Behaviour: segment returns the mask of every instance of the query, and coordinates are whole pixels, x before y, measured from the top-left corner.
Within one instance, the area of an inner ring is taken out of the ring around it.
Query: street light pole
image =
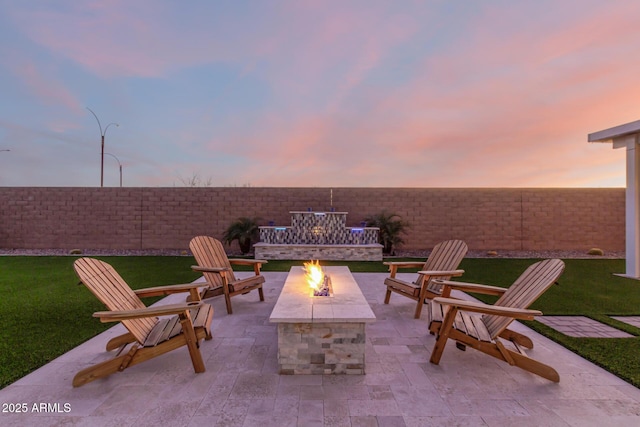
[[[105,135],[109,126],[114,125],[119,128],[119,124],[113,122],[108,124],[103,131],[101,124],[96,114],[88,107],[85,107],[93,114],[97,121],[99,126],[101,137],[101,182],[100,186],[103,187],[104,175],[104,154]]]
[[[120,187],[122,187],[122,165],[118,158],[114,155],[110,153],[104,153],[104,155],[108,155],[114,158],[118,162],[120,175]]]

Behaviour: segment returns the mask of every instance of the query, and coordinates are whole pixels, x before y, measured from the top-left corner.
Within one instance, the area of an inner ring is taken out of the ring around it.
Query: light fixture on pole
[[[9,149],[0,149],[0,152],[4,152],[4,151],[8,152],[12,150]]]
[[[112,122],[107,125],[103,132],[101,124],[96,114],[88,107],[85,107],[93,114],[97,121],[99,126],[101,137],[101,182],[100,186],[103,187],[104,175],[104,154],[105,135],[108,128],[112,125],[119,127],[117,123]]]
[[[103,154],[108,155],[112,157],[118,162],[120,175],[120,187],[122,187],[122,165],[118,158],[114,155],[110,153],[105,153]]]

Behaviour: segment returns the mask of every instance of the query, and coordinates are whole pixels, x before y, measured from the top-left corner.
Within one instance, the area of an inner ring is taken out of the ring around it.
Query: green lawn
[[[0,258],[0,342],[0,388],[7,385],[112,326],[91,317],[93,312],[104,310],[104,306],[82,285],[78,285],[79,281],[73,270],[74,257],[23,257],[5,256]],[[189,283],[199,276],[188,268],[195,263],[191,257],[99,257],[113,265],[126,281],[135,288],[174,283]],[[144,302],[152,303],[154,299],[149,299]]]
[[[613,319],[608,316],[640,315],[640,281],[612,275],[626,271],[624,260],[580,259],[565,260],[566,268],[559,280],[559,285],[551,287],[532,307],[548,315],[579,315],[586,316],[634,335],[634,338],[578,338],[566,336],[538,322],[533,321],[523,322],[531,328],[640,388],[640,329]],[[465,259],[461,267],[467,270],[463,280],[507,286],[529,265],[536,260],[506,259]],[[474,295],[479,299],[492,303],[496,298]]]
[[[75,257],[22,257],[6,256],[0,258],[0,328],[0,389],[108,328],[112,324],[103,324],[91,317],[92,313],[105,309],[84,286],[80,286],[71,266]],[[640,388],[640,330],[609,318],[608,315],[640,315],[640,282],[611,275],[624,270],[624,260],[566,260],[567,267],[558,286],[554,286],[534,304],[533,308],[541,309],[545,314],[564,315],[585,315],[631,333],[637,337],[626,339],[568,338],[537,322],[525,322],[532,328],[635,385]],[[98,257],[113,265],[126,281],[135,288],[166,284],[190,282],[199,276],[188,268],[195,263],[192,257]],[[466,270],[465,281],[507,286],[534,260],[492,258],[488,259],[465,259],[461,267]],[[336,262],[327,264],[347,264],[353,272],[387,271],[381,262]],[[288,271],[291,265],[301,265],[303,262],[273,261],[264,266],[264,271]],[[491,298],[478,296],[491,303]]]

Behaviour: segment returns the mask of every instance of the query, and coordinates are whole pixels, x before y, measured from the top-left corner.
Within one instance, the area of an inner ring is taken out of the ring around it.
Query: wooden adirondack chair
[[[522,342],[531,344],[524,347],[534,346],[527,337],[506,329],[515,319],[533,320],[535,316],[543,314],[539,311],[527,309],[531,304],[551,286],[555,283],[564,270],[564,262],[558,259],[549,259],[532,264],[508,289],[504,290],[494,305],[443,297],[434,298],[430,305],[430,331],[438,336],[430,358],[431,363],[438,364],[448,339],[454,339],[462,350],[468,346],[554,382],[559,382],[559,374],[551,367],[528,357],[522,347]],[[474,292],[484,285],[464,284],[446,281],[442,283],[445,288],[460,289]],[[502,343],[501,337],[511,341],[513,349],[508,348]],[[494,289],[497,295],[499,291],[497,287],[485,287]]]
[[[102,261],[90,258],[79,258],[74,263],[74,268],[81,281],[111,311],[99,312],[92,314],[103,322],[121,322],[129,332],[112,339],[107,343],[107,351],[121,348],[114,358],[87,368],[77,373],[73,380],[73,386],[77,387],[127,368],[185,345],[188,347],[195,373],[205,372],[205,366],[199,348],[199,340],[212,338],[210,326],[214,310],[211,306],[200,301],[152,307],[147,307],[141,302],[140,297],[165,295],[182,292],[189,292],[197,299],[199,295],[198,288],[203,284],[190,284],[163,286],[133,291],[115,270],[112,266]],[[122,352],[129,343],[133,343],[127,352]]]
[[[231,297],[249,292],[255,289],[258,290],[260,301],[264,301],[262,285],[266,280],[260,272],[261,265],[268,262],[264,260],[242,259],[229,259],[221,242],[213,237],[203,236],[197,236],[192,239],[189,246],[198,264],[192,267],[193,271],[202,272],[208,285],[201,294],[201,298],[205,299],[216,296],[224,295],[228,314],[232,314]],[[231,264],[253,266],[255,275],[244,279],[236,279]]]
[[[448,280],[452,277],[457,277],[463,274],[464,270],[457,269],[468,250],[466,243],[460,240],[448,240],[440,243],[435,246],[425,263],[407,262],[385,262],[384,264],[389,266],[390,276],[383,282],[387,287],[384,303],[388,305],[392,292],[394,292],[417,301],[414,318],[418,319],[421,315],[422,307],[426,299],[432,299],[437,296],[441,296],[442,286],[436,282],[436,279]],[[423,268],[418,273],[418,278],[413,282],[406,282],[395,277],[399,268]]]

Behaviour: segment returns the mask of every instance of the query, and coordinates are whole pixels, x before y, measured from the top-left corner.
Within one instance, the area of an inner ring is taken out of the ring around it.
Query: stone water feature
[[[254,245],[256,259],[283,259],[306,260],[314,259],[327,260],[349,260],[382,261],[382,246],[378,242],[379,229],[375,227],[346,227],[347,212],[337,212],[291,211],[291,226],[260,226],[260,242]]]

